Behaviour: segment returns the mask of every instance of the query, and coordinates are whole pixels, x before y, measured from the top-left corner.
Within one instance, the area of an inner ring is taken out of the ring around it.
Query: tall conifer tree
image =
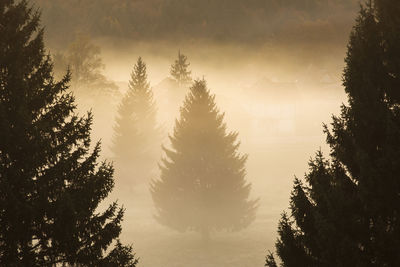
[[[328,143],[331,149],[331,160],[325,160],[320,152],[310,164],[310,171],[306,176],[304,186],[297,179],[291,198],[291,218],[280,222],[279,230],[287,225],[285,233],[279,231],[279,239],[276,247],[283,266],[400,266],[400,95],[400,17],[400,6],[397,0],[373,0],[362,8],[351,36],[346,61],[347,65],[344,72],[344,84],[348,99],[348,105],[343,105],[341,115],[333,118],[332,129],[325,128]],[[274,266],[270,256],[266,266]],[[297,263],[293,263],[293,259],[298,259]],[[287,239],[290,234],[293,238]]]
[[[121,221],[123,217],[123,210],[114,203],[103,212],[97,210],[99,203],[106,198],[113,187],[113,169],[110,164],[97,162],[100,151],[100,145],[96,144],[93,151],[90,151],[90,129],[93,116],[79,117],[74,114],[75,106],[73,96],[67,92],[70,76],[69,72],[61,81],[55,81],[52,75],[52,61],[46,54],[43,42],[43,32],[39,24],[40,15],[24,1],[5,0],[0,2],[0,204],[0,266],[54,266],[58,264],[65,264],[91,266],[124,266],[136,266],[131,247],[122,246],[118,240],[114,249],[110,248],[111,243],[117,239],[121,231]]]
[[[116,120],[115,131],[112,149],[118,165],[122,170],[121,175],[125,176],[130,179],[134,176],[142,179],[150,176],[151,172],[157,165],[156,163],[160,153],[161,133],[160,129],[157,125],[156,108],[153,98],[153,93],[147,80],[147,70],[146,65],[140,56],[134,67],[129,84],[129,88],[121,102]]]
[[[179,231],[193,230],[199,232],[207,239],[212,231],[225,229],[238,230],[245,228],[252,222],[255,217],[257,201],[249,199],[251,185],[245,181],[245,165],[247,156],[238,153],[239,143],[237,139],[238,133],[227,133],[226,125],[223,121],[224,115],[220,113],[215,103],[215,96],[211,95],[204,80],[196,80],[190,90],[181,109],[180,119],[176,121],[174,132],[170,138],[172,149],[163,148],[167,156],[162,159],[160,178],[152,182],[151,191],[157,211],[156,218],[160,223]]]

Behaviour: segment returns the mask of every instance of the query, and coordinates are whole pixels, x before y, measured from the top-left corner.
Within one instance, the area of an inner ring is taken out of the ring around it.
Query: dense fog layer
[[[216,102],[221,112],[225,112],[225,120],[230,131],[238,131],[241,143],[240,152],[248,154],[247,171],[247,180],[252,183],[251,197],[260,199],[256,220],[245,230],[233,233],[227,232],[217,232],[212,235],[211,242],[205,245],[197,232],[180,233],[158,224],[154,218],[155,210],[149,190],[149,181],[159,176],[157,161],[152,161],[153,171],[143,179],[136,173],[123,176],[117,167],[115,178],[116,184],[114,192],[109,201],[118,199],[126,208],[122,237],[124,241],[133,243],[137,253],[141,257],[140,266],[159,266],[171,261],[170,266],[223,266],[228,262],[233,266],[254,266],[263,264],[266,248],[272,248],[276,237],[276,226],[282,211],[288,207],[288,202],[294,174],[301,178],[308,168],[307,163],[319,148],[328,153],[322,128],[323,123],[329,123],[332,114],[338,114],[340,106],[345,99],[340,79],[341,60],[327,60],[319,65],[296,66],[288,60],[276,61],[275,68],[273,62],[255,61],[255,55],[251,60],[230,58],[223,54],[227,50],[221,49],[221,64],[219,68],[217,58],[210,60],[203,60],[192,52],[187,54],[190,60],[194,77],[205,78],[212,93],[216,95]],[[139,53],[108,51],[104,48],[105,75],[117,84],[121,96],[110,102],[102,100],[78,98],[80,113],[92,107],[94,114],[93,140],[102,139],[103,158],[114,160],[114,156],[110,149],[118,104],[123,94],[127,91],[130,73]],[[184,98],[184,93],[179,94],[172,102],[168,97],[169,91],[175,89],[168,74],[170,65],[176,55],[171,47],[171,54],[155,56],[148,53],[142,55],[148,66],[149,79],[157,108],[157,120],[163,131],[163,144],[169,146],[167,135],[172,133],[175,120],[179,117],[179,109]],[[213,48],[216,57],[218,48]],[[338,53],[338,58],[345,54]]]
[[[308,161],[319,148],[328,154],[322,124],[330,123],[332,114],[338,114],[342,103],[346,99],[341,83],[341,75],[344,64],[346,42],[357,6],[354,1],[281,1],[234,1],[232,12],[218,13],[218,4],[214,9],[196,1],[185,2],[181,8],[188,11],[178,16],[171,12],[179,1],[94,1],[38,1],[43,11],[50,51],[55,59],[56,74],[60,77],[68,64],[68,53],[79,34],[86,36],[88,42],[97,48],[95,55],[98,65],[94,86],[72,81],[71,89],[76,95],[80,114],[91,108],[94,114],[93,140],[102,140],[102,157],[115,163],[115,190],[107,201],[118,200],[126,209],[122,238],[125,242],[132,243],[140,260],[139,266],[263,266],[266,251],[273,248],[277,236],[276,227],[281,213],[287,208],[294,175],[302,177],[308,168]],[[170,146],[168,135],[173,133],[173,128],[185,95],[189,92],[187,88],[178,92],[170,74],[170,68],[178,54],[178,49],[188,57],[193,78],[205,79],[220,111],[224,113],[228,131],[238,131],[239,151],[248,155],[246,180],[252,184],[251,198],[260,200],[256,218],[248,228],[238,232],[213,232],[207,244],[196,232],[180,233],[159,224],[154,218],[156,211],[151,197],[149,183],[160,176],[158,165],[162,156],[161,145]],[[155,145],[159,149],[157,158],[134,164],[151,166],[151,170],[144,175],[142,171],[124,172],[112,150],[115,121],[120,103],[128,89],[130,74],[139,56],[144,60],[157,112],[156,118],[162,137]],[[112,88],[115,94],[111,97],[100,94],[89,96],[73,89],[82,88],[92,91],[99,87]],[[196,5],[208,18],[192,17]],[[168,24],[164,24],[169,18],[174,18]],[[98,8],[88,12],[95,4]],[[91,14],[87,18],[81,14]]]

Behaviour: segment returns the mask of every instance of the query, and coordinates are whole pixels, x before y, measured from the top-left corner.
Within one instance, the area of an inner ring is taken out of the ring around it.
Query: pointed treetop
[[[187,69],[189,68],[190,63],[186,61],[188,60],[186,56],[180,52],[180,49],[178,52],[178,57],[175,61],[173,65],[171,65],[170,75],[178,82],[179,86],[185,86],[189,85],[192,81],[191,75],[191,71]]]
[[[147,80],[147,68],[145,63],[142,59],[140,56],[137,61],[131,74],[131,79],[129,82],[129,88],[135,91],[140,90],[147,90],[151,87],[150,86]]]

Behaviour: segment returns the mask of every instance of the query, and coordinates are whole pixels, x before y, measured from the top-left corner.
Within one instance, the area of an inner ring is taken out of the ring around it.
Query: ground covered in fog
[[[288,201],[294,175],[301,177],[308,168],[307,162],[320,147],[324,152],[327,148],[323,145],[325,137],[322,132],[322,123],[330,121],[331,114],[338,113],[340,104],[345,100],[339,81],[328,81],[310,84],[273,82],[269,79],[264,78],[246,87],[233,89],[214,86],[211,82],[209,86],[216,95],[217,102],[221,110],[226,112],[226,121],[230,130],[240,131],[239,138],[242,143],[241,152],[250,154],[247,166],[247,178],[252,184],[252,196],[260,199],[260,204],[255,221],[246,229],[238,233],[222,232],[213,234],[210,242],[205,244],[198,233],[178,233],[158,224],[154,218],[155,211],[147,182],[129,187],[125,184],[121,184],[116,175],[116,190],[109,199],[118,199],[127,208],[123,228],[123,240],[134,244],[135,250],[141,259],[140,266],[158,266],[162,265],[175,266],[227,266],[263,266],[266,250],[273,247],[276,237],[276,228],[281,212],[289,206]],[[164,123],[166,132],[171,132],[174,118],[178,113],[176,106],[170,110],[162,110],[168,107],[160,104],[159,117]],[[163,90],[168,89],[168,82],[163,81],[153,87],[157,101],[162,103]],[[103,141],[106,146],[111,136],[105,136],[101,128],[95,128],[96,134],[103,133]],[[97,125],[101,125],[101,119],[97,119]]]
[[[116,187],[108,202],[117,199],[126,209],[122,235],[123,242],[132,243],[142,266],[152,267],[161,266],[217,266],[246,267],[263,266],[267,250],[273,250],[277,235],[276,230],[281,213],[287,209],[294,175],[301,177],[308,170],[307,162],[319,148],[327,154],[322,124],[331,122],[330,115],[339,113],[341,103],[345,100],[341,79],[345,46],[358,5],[356,1],[340,0],[308,1],[216,1],[211,8],[208,1],[110,1],[58,1],[36,0],[42,9],[47,41],[53,55],[58,55],[55,67],[59,74],[66,66],[67,51],[73,51],[75,36],[83,36],[97,46],[93,48],[101,72],[95,74],[101,85],[116,91],[113,97],[77,95],[79,113],[92,108],[94,115],[93,140],[102,140],[102,157],[112,161],[116,159],[111,150],[117,107],[128,88],[128,79],[137,59],[140,55],[147,64],[148,76],[158,111],[157,120],[163,131],[163,144],[168,146],[167,134],[171,132],[185,93],[180,91],[171,102],[171,90],[175,90],[169,71],[179,49],[188,56],[193,78],[205,78],[212,93],[216,94],[217,105],[225,114],[228,130],[239,131],[240,152],[248,154],[247,180],[252,183],[251,197],[260,199],[256,219],[247,229],[236,233],[222,232],[213,234],[209,242],[205,244],[198,233],[179,233],[158,224],[154,218],[155,210],[149,189],[150,179],[159,175],[156,161],[152,163],[154,167],[148,178],[132,183],[117,168],[115,177]],[[228,2],[231,9],[225,8]]]

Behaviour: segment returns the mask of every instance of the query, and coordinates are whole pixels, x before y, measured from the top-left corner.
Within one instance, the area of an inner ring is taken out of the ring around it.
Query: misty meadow
[[[400,266],[400,2],[396,0],[235,0],[228,1],[172,0],[0,0],[0,266],[37,266],[238,267],[393,267]]]

